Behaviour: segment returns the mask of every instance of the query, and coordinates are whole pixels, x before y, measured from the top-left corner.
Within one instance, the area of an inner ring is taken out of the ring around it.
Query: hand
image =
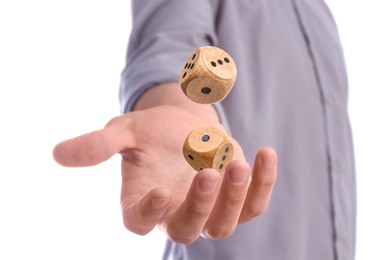
[[[159,106],[154,108],[130,113],[114,118],[102,129],[63,142],[54,147],[53,156],[58,163],[65,166],[93,166],[106,160],[116,153],[122,154],[122,180],[121,203],[124,225],[132,232],[143,235],[151,231],[156,225],[166,233],[170,239],[178,243],[192,243],[201,235],[211,238],[225,238],[232,234],[238,223],[246,222],[263,213],[267,208],[276,178],[276,154],[270,147],[259,151],[255,160],[252,177],[250,175],[250,168],[238,143],[233,140],[235,148],[234,159],[222,174],[212,169],[205,169],[197,173],[187,164],[182,154],[182,148],[185,138],[192,129],[210,123],[199,117],[182,109],[172,106]],[[220,124],[213,125],[223,129]]]

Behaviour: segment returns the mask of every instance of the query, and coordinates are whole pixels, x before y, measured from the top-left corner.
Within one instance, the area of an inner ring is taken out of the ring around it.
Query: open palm
[[[227,237],[232,233],[239,222],[245,222],[262,213],[267,207],[276,177],[276,154],[271,148],[262,149],[256,157],[252,178],[243,153],[238,143],[233,140],[235,147],[235,156],[225,172],[221,174],[212,169],[205,169],[198,173],[189,166],[182,155],[182,148],[185,138],[193,128],[212,124],[203,119],[182,109],[171,106],[160,106],[154,108],[130,113],[114,118],[102,129],[62,142],[55,147],[53,154],[57,162],[65,166],[91,166],[109,159],[114,153],[122,154],[122,183],[121,202],[124,224],[130,230],[138,234],[146,234],[157,225],[175,242],[190,243],[194,241],[202,234],[208,237],[217,238]],[[214,124],[214,126],[224,130],[222,125]]]

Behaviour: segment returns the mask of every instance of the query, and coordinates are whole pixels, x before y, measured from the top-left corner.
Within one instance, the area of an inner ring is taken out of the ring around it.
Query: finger
[[[131,130],[132,121],[131,116],[125,116],[127,115],[118,117],[111,121],[104,129],[85,134],[75,138],[67,140],[56,145],[53,151],[53,157],[58,163],[64,166],[75,167],[96,165],[108,159],[113,155],[127,148],[131,148],[135,146],[135,137]]]
[[[122,209],[123,220],[125,227],[129,230],[135,233],[140,235],[144,235],[150,232],[158,223],[164,215],[168,207],[171,200],[171,194],[167,189],[163,188],[156,188],[150,192],[137,202],[134,203],[131,199],[123,202],[122,205],[123,211]]]
[[[248,164],[241,160],[235,160],[237,161],[232,161],[226,170],[223,182],[221,186],[220,193],[213,210],[205,226],[204,233],[205,236],[211,238],[225,238],[231,235],[236,228],[245,199],[249,183],[250,175],[250,168]]]
[[[166,225],[166,232],[170,239],[178,243],[188,244],[194,242],[200,235],[214,205],[216,197],[218,193],[218,188],[220,180],[220,173],[212,169],[205,169],[196,175],[185,200],[182,204],[172,216]]]
[[[276,181],[277,171],[277,157],[276,153],[273,149],[269,148],[265,148],[257,153],[255,160],[254,167],[252,175],[252,180],[249,187],[248,192],[241,215],[239,221],[241,223],[248,221],[255,217],[260,215],[265,212],[268,206],[274,185]]]

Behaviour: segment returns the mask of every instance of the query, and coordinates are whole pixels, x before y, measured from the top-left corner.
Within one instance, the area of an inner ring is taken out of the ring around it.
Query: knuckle
[[[264,188],[268,189],[272,189],[276,181],[276,177],[272,177],[274,178],[267,178],[267,179],[263,181],[262,185],[261,185],[264,190]]]
[[[190,244],[194,242],[198,239],[199,235],[191,234],[183,234],[183,232],[179,232],[175,229],[168,227],[166,231],[169,238],[171,240],[176,243],[185,244]]]
[[[228,237],[232,235],[234,231],[234,229],[224,228],[221,228],[217,229],[207,229],[206,232],[205,231],[207,237],[215,239],[223,239]]]
[[[247,217],[248,218],[254,218],[263,214],[267,209],[266,207],[262,206],[250,206],[245,209],[245,214]]]
[[[137,218],[144,223],[158,223],[156,222],[160,219],[160,215],[158,214],[152,214],[155,212],[146,212],[146,210],[142,210],[144,211],[137,212]]]
[[[227,198],[226,202],[228,202],[226,203],[232,206],[239,206],[243,204],[243,198],[234,196],[234,197],[232,196],[228,198]]]
[[[187,209],[190,214],[196,216],[194,217],[198,217],[202,218],[206,217],[210,214],[210,210],[207,206],[195,204],[191,204],[193,205],[189,205]]]
[[[224,204],[232,206],[241,206],[244,202],[246,197],[247,191],[247,187],[236,187],[232,186],[234,187],[227,187],[221,192],[220,197],[221,198],[222,198]]]
[[[118,120],[119,122],[119,116],[117,117],[115,117],[111,119],[106,123],[105,127],[109,127],[116,123]]]
[[[273,188],[276,181],[276,179],[274,178],[267,178],[265,179],[261,179],[253,180],[253,184],[252,186],[255,192],[258,193],[262,192],[263,191],[267,191],[271,192]]]
[[[128,230],[133,233],[143,236],[149,233],[150,231],[150,229],[148,228],[135,225],[132,225],[125,221],[124,220],[124,225],[126,228]]]
[[[147,234],[151,231],[154,226],[152,222],[148,223],[143,221],[138,221],[140,220],[138,216],[137,211],[130,210],[126,210],[123,214],[123,223],[126,228],[127,229],[133,233],[143,236]]]

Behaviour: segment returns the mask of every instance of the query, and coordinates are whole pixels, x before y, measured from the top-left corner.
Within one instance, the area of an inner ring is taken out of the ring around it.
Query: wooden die
[[[188,98],[197,103],[206,104],[211,104],[216,103],[224,99],[230,92],[236,80],[237,71],[235,63],[232,57],[226,52],[218,47],[208,46],[204,46],[195,50],[188,59],[180,75],[179,82],[184,93]]]
[[[187,162],[197,171],[199,171],[205,168],[213,168],[220,172],[224,171],[232,159],[234,151],[234,147],[229,138],[224,132],[216,128],[208,126],[204,126],[193,130],[186,139],[183,146],[183,154]]]

